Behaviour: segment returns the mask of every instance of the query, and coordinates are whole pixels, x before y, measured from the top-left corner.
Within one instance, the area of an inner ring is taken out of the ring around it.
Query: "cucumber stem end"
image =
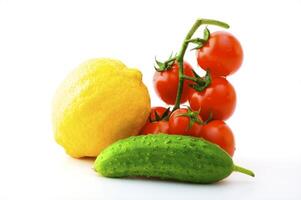
[[[254,171],[253,173],[252,171],[242,167],[235,165],[234,166],[233,171],[239,172],[250,176],[255,177]]]

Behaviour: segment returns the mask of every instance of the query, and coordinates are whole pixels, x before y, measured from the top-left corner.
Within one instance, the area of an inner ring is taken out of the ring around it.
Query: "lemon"
[[[65,150],[70,156],[78,158],[83,157],[96,157],[104,148],[118,140],[124,138],[138,134],[139,131],[145,123],[150,111],[150,99],[148,91],[142,80],[142,75],[140,71],[136,69],[127,68],[121,61],[105,58],[99,58],[90,60],[82,64],[72,72],[63,82],[58,89],[54,97],[52,117],[55,139]]]

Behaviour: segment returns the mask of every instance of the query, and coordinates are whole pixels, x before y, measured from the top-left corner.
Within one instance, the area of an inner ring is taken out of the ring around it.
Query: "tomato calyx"
[[[199,92],[200,92],[207,88],[211,83],[212,79],[211,80],[211,75],[209,71],[210,70],[207,70],[205,75],[204,77],[200,77],[195,71],[193,71],[195,78],[195,84],[190,84],[189,86],[195,90]]]
[[[158,111],[154,111],[155,117],[155,119],[152,119],[150,116],[149,118],[149,122],[151,123],[165,120],[169,120],[168,119],[170,112],[170,107],[168,107],[161,116],[156,112]]]
[[[191,51],[196,50],[201,48],[206,44],[210,37],[210,32],[208,28],[206,27],[208,26],[206,26],[203,32],[203,38],[195,38],[188,40],[187,41],[187,42],[192,43],[197,45],[197,46],[191,49]]]
[[[155,70],[159,72],[161,72],[166,71],[172,67],[175,62],[177,58],[177,56],[175,53],[174,57],[172,52],[170,56],[171,57],[167,58],[169,59],[163,62],[159,61],[155,58],[155,61],[157,66],[154,66]]]
[[[189,121],[188,130],[192,128],[193,124],[196,123],[200,125],[204,125],[204,123],[199,117],[199,115],[200,111],[193,111],[188,105],[187,108],[187,112],[185,113],[180,114],[176,115],[176,117],[185,116],[183,117],[188,117],[189,119]]]
[[[200,77],[193,69],[192,71],[195,77],[191,77],[184,75],[183,74],[182,78],[193,81],[195,83],[193,84],[189,84],[190,87],[199,92],[203,91],[206,88],[210,85],[212,81],[211,76],[209,70],[207,70],[205,75],[204,77]]]

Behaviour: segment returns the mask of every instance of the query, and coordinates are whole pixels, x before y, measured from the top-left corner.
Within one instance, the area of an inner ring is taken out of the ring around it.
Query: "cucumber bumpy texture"
[[[153,135],[134,136],[120,140],[103,150],[97,158],[94,164],[94,169],[100,174],[106,177],[129,177],[133,176],[156,177],[163,179],[167,179],[181,181],[199,183],[211,183],[219,181],[227,177],[234,171],[238,171],[254,177],[253,172],[233,164],[232,158],[222,149],[218,146],[202,139],[188,136],[160,134],[151,134]]]

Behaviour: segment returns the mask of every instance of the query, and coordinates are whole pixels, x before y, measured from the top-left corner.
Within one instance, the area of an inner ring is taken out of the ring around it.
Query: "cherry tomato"
[[[158,117],[162,117],[166,111],[168,109],[164,107],[152,107],[151,110],[149,117],[149,120],[147,120],[151,122],[155,121],[159,121],[156,119],[156,114],[155,114],[156,112]],[[168,111],[167,115],[169,113]]]
[[[141,129],[140,134],[143,135],[158,133],[169,133],[169,125],[168,121],[156,121],[154,122],[150,122],[145,124],[145,126]]]
[[[218,145],[223,149],[231,156],[233,156],[235,149],[235,141],[234,136],[230,128],[224,121],[220,120],[214,120],[207,123],[209,124],[204,125],[201,131],[201,135],[200,136],[206,140]]]
[[[209,39],[206,44],[197,51],[197,61],[199,66],[205,70],[209,70],[213,76],[226,76],[232,74],[237,71],[240,67],[242,63],[243,59],[243,51],[239,41],[231,34],[227,32],[223,31],[218,31],[211,34]]]
[[[175,110],[171,115],[169,119],[169,133],[172,134],[190,135],[193,136],[199,136],[201,132],[202,126],[203,125],[196,123],[198,122],[194,122],[192,126],[189,129],[189,124],[191,119],[187,116],[180,116],[178,115],[186,114],[189,112],[188,109],[184,108],[180,108],[180,109]],[[202,121],[201,117],[197,114],[193,117],[195,117],[200,121]]]
[[[211,84],[201,92],[191,89],[190,94],[189,101],[190,107],[194,110],[200,110],[200,114],[203,120],[207,120],[211,114],[212,119],[226,120],[232,115],[235,109],[236,103],[236,94],[234,89],[232,85],[223,77],[212,77]]]
[[[175,103],[177,92],[179,79],[178,76],[179,71],[179,67],[177,63],[174,63],[172,67],[166,71],[160,72],[156,71],[153,78],[154,87],[157,94],[165,103],[173,105]],[[181,98],[181,103],[183,103],[187,101],[189,90],[189,83],[192,82],[188,80],[184,80],[183,88],[183,92]],[[183,67],[184,74],[188,76],[193,76],[192,67],[186,62],[184,62]]]

